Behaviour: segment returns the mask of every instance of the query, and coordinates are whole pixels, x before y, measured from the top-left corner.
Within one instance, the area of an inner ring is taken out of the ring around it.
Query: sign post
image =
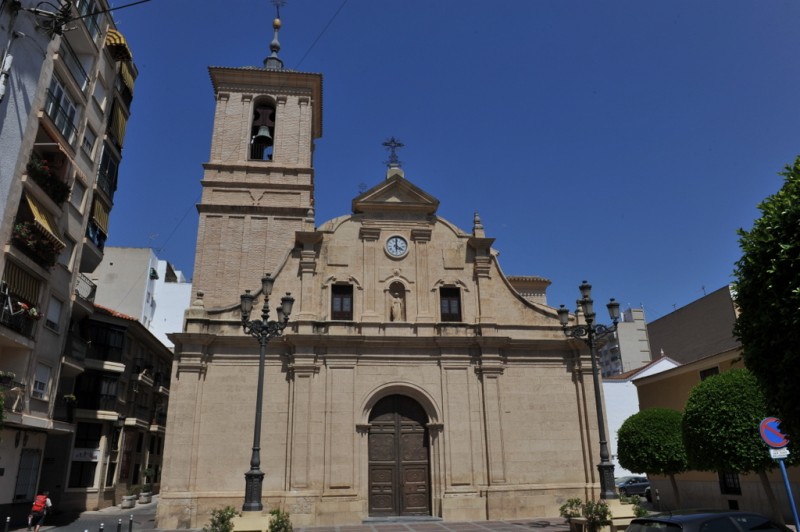
[[[770,455],[779,465],[787,492],[789,501],[794,519],[795,527],[800,526],[800,520],[798,520],[798,514],[784,462],[790,453],[787,447],[789,443],[788,437],[781,432],[779,426],[781,422],[778,418],[772,417],[768,417],[761,421],[759,425],[760,434],[765,443],[770,447]]]

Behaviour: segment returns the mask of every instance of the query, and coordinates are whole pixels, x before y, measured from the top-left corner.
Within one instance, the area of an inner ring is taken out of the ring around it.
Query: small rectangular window
[[[701,381],[706,379],[712,376],[717,375],[719,374],[719,370],[718,367],[713,367],[700,371],[699,377],[700,376]]]
[[[60,264],[69,270],[71,267],[71,262],[75,246],[75,242],[69,238],[65,238],[64,241],[65,246],[59,255],[58,260],[59,264]]]
[[[32,393],[32,397],[43,400],[47,400],[49,391],[49,385],[51,369],[50,367],[42,364],[37,364]]]
[[[82,144],[82,148],[86,154],[91,158],[97,137],[97,136],[88,126],[85,130],[84,136]]]
[[[332,301],[331,318],[334,320],[353,320],[353,289],[352,285],[332,285]]]
[[[70,202],[72,206],[76,208],[80,212],[82,212],[83,201],[85,196],[86,191],[86,187],[79,179],[75,179],[73,184],[70,198]]]
[[[721,494],[732,495],[741,495],[741,489],[739,477],[737,473],[725,472],[718,472]]]
[[[446,322],[462,322],[460,300],[460,288],[442,287],[440,290],[441,321]]]
[[[60,318],[63,306],[63,302],[56,298],[51,296],[48,306],[45,323],[45,326],[55,331],[59,331],[60,322]]]

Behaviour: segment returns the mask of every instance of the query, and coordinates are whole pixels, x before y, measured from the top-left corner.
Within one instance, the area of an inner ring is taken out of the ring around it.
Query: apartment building
[[[96,371],[123,372],[129,369],[94,361],[89,348],[95,287],[88,277],[102,259],[106,240],[137,71],[125,39],[116,29],[105,0],[77,0],[56,5],[28,0],[0,0],[0,80],[0,241],[4,244],[0,258],[0,397],[3,401],[0,440],[0,507],[30,503],[38,487],[49,489],[54,500],[61,503],[72,489],[84,499],[88,476],[95,491],[117,482],[117,475],[101,476],[102,468],[83,467],[80,486],[73,482],[75,455],[65,461],[63,448],[92,448],[88,461],[105,461],[97,451],[108,447],[81,444],[78,440],[92,441],[81,432],[97,433],[98,427],[83,428],[81,422],[98,424],[102,441],[112,442],[114,436],[106,427],[107,417],[117,419],[117,412],[83,404],[78,386]]]

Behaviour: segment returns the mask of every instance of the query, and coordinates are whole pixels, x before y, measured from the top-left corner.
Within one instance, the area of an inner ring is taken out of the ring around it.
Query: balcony
[[[73,117],[65,108],[60,105],[59,101],[52,92],[48,90],[45,108],[45,112],[58,130],[66,140],[68,144],[74,148],[74,144],[76,139],[76,128],[73,122]]]
[[[114,193],[116,191],[117,185],[116,181],[106,172],[101,168],[98,173],[97,180],[97,187],[105,193],[109,199],[113,201]]]
[[[88,84],[89,77],[82,65],[78,57],[66,39],[62,39],[59,53],[73,78],[81,91],[85,91]]]
[[[0,304],[3,306],[0,309],[0,324],[16,332],[29,338],[33,338],[35,323],[41,316],[35,306],[23,302],[12,293],[0,293]]]
[[[51,170],[51,162],[32,153],[31,158],[27,165],[26,170],[28,176],[59,206],[63,204],[69,196],[70,192],[70,186],[60,178]]]
[[[77,276],[74,288],[75,300],[74,299],[73,314],[77,317],[86,317],[90,315],[94,312],[94,304],[97,287],[85,274],[79,272]]]
[[[82,373],[85,369],[85,363],[90,343],[73,333],[69,333],[64,352],[64,365],[62,368],[62,374],[65,376],[70,376]]]
[[[84,410],[101,411],[107,411],[116,412],[118,405],[118,399],[117,395],[99,394],[95,395],[78,396],[77,407]]]

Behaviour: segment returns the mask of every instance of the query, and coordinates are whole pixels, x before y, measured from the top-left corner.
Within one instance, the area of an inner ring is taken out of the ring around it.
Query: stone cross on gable
[[[401,166],[401,162],[397,156],[397,149],[405,146],[393,136],[381,145],[385,146],[390,153],[389,159],[386,163],[388,168],[398,168]]]

